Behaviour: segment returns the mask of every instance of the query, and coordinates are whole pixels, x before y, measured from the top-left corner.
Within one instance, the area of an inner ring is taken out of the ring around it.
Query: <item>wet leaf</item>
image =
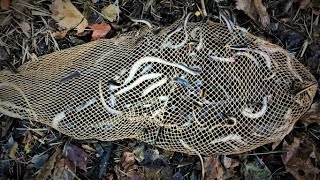
[[[236,8],[245,12],[246,16],[247,15],[253,20],[260,23],[263,28],[266,28],[270,23],[270,18],[266,10],[266,7],[262,4],[262,0],[237,0],[236,4]]]
[[[92,38],[92,40],[95,40],[100,39],[105,37],[111,29],[111,26],[108,24],[104,22],[100,23],[102,24],[93,24],[89,26],[93,31]]]
[[[205,179],[222,179],[223,175],[223,169],[219,161],[219,156],[217,155],[213,155],[215,156],[208,157],[204,157],[204,163]]]
[[[77,29],[77,33],[82,33],[87,26],[88,26],[88,22],[87,21],[84,17],[77,9],[69,0],[54,0],[52,4],[50,5],[50,9],[52,13],[51,17],[56,21],[57,21],[59,26],[63,29],[70,30],[75,28]]]
[[[311,143],[306,139],[305,140],[301,142],[296,138],[294,138],[294,142],[290,145],[286,142],[283,143],[283,150],[289,151],[282,155],[282,158],[285,165],[287,171],[291,173],[297,180],[310,179],[318,179],[320,178],[319,173],[319,169],[313,166],[310,156],[312,156],[313,151],[313,147]]]
[[[42,167],[39,174],[37,175],[36,179],[39,180],[47,179],[47,177],[51,176],[52,178],[52,172],[51,172],[53,169],[56,162],[57,156],[59,156],[61,154],[61,150],[59,149],[58,148],[55,152],[49,159]]]
[[[108,6],[104,7],[101,11],[101,12],[105,17],[105,19],[106,17],[108,21],[113,22],[117,20],[120,10],[119,11],[119,6],[115,4],[111,4]]]
[[[122,166],[126,172],[128,170],[129,168],[129,167],[133,165],[135,161],[135,157],[134,153],[128,152],[127,151],[123,153],[122,160]]]
[[[9,10],[10,4],[10,0],[1,0],[0,5],[1,10],[5,10],[3,11],[8,10]]]
[[[87,171],[87,167],[88,155],[84,150],[74,145],[70,145],[65,145],[63,155],[72,162],[74,163],[74,165],[85,171]]]

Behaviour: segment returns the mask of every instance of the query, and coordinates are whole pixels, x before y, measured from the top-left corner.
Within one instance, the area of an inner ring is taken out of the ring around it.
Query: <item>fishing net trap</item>
[[[223,24],[211,22],[203,23],[194,23],[178,22],[156,33],[151,30],[145,29],[124,34],[116,38],[99,40],[43,56],[36,61],[28,62],[19,67],[19,73],[14,74],[7,70],[0,71],[0,112],[11,117],[40,122],[52,127],[62,133],[78,139],[96,139],[104,141],[111,141],[128,138],[134,138],[168,150],[192,154],[200,153],[205,155],[241,153],[281,139],[292,130],[294,124],[310,106],[317,89],[316,80],[302,64],[280,47],[259,38],[238,27],[229,27]]]

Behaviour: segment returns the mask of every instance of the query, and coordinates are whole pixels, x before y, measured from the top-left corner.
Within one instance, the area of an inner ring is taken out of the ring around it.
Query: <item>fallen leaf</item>
[[[14,17],[19,18],[17,19],[25,20],[26,16],[26,14],[28,14],[30,10],[31,9],[28,9],[26,5],[28,4],[32,5],[29,3],[33,0],[13,0],[11,1],[11,5],[13,8],[13,13]],[[20,2],[23,1],[23,3]]]
[[[225,167],[225,168],[230,169],[228,168],[233,168],[239,166],[240,162],[238,160],[227,157],[224,157],[223,159],[223,163]]]
[[[141,146],[136,146],[133,150],[133,152],[135,156],[135,158],[139,163],[144,160],[145,154],[145,149],[144,145],[139,145]]]
[[[223,175],[223,169],[219,161],[219,156],[217,155],[213,155],[215,156],[205,157],[204,158],[204,165],[205,179],[218,179],[218,180],[222,179]]]
[[[10,0],[1,0],[0,6],[1,10],[5,10],[3,11],[8,10],[9,10],[10,4]]]
[[[38,155],[34,155],[31,160],[31,162],[35,165],[33,166],[37,169],[41,168],[41,167],[48,159],[49,155],[47,154],[36,154]]]
[[[111,26],[108,24],[104,22],[100,23],[102,24],[93,24],[89,26],[93,31],[92,38],[92,40],[95,40],[100,39],[105,37],[111,29]]]
[[[9,155],[8,155],[11,159],[16,160],[17,159],[16,155],[16,151],[18,147],[18,144],[15,140],[14,142],[10,149],[9,150]]]
[[[159,179],[171,179],[174,173],[174,171],[175,169],[170,166],[164,166],[166,167],[161,167],[160,175]]]
[[[101,11],[101,12],[108,21],[113,22],[117,20],[120,10],[119,11],[119,6],[115,4],[111,4],[108,6],[104,7]]]
[[[55,152],[49,159],[42,167],[39,174],[37,175],[36,180],[40,180],[47,179],[48,176],[51,176],[52,178],[52,172],[51,172],[53,169],[57,159],[57,155],[58,157],[61,153],[61,150],[59,149],[58,148]]]
[[[26,131],[25,135],[24,133],[24,137],[22,143],[22,144],[26,144],[30,142],[32,139],[32,133],[30,131]]]
[[[276,149],[282,142],[282,140],[281,140],[274,142],[272,145],[272,151]]]
[[[285,165],[296,153],[296,152],[300,145],[300,142],[298,138],[294,138],[294,140],[292,144],[290,145],[285,141],[284,140],[283,146],[283,150],[288,152],[283,153],[281,157],[282,157],[282,160]]]
[[[123,153],[122,160],[122,168],[123,166],[125,173],[129,168],[129,167],[133,165],[135,161],[135,157],[134,153],[133,153],[126,151]]]
[[[313,14],[318,15],[316,16],[320,15],[320,1],[318,0],[313,0],[311,4],[311,6]]]
[[[139,171],[136,171],[132,170],[132,171],[125,173],[127,174],[122,174],[122,178],[120,179],[125,180],[143,180],[145,179],[144,176],[143,172]]]
[[[222,162],[224,167],[225,167],[222,179],[239,179],[237,173],[234,169],[240,165],[240,162],[238,160],[224,156]]]
[[[51,17],[56,21],[57,21],[59,26],[64,29],[69,30],[76,28],[78,34],[83,32],[88,25],[87,21],[84,17],[70,1],[71,0],[54,0],[52,4],[50,5],[50,9],[52,13]]]
[[[61,31],[56,31],[52,33],[53,37],[56,39],[63,39],[66,35],[68,31],[67,30],[63,30]]]
[[[260,23],[264,29],[265,28],[270,24],[270,18],[266,10],[266,7],[262,4],[262,0],[237,0],[236,4],[236,8],[245,12],[246,16],[247,15],[253,20]]]
[[[297,180],[310,179],[318,179],[320,178],[319,173],[320,172],[318,168],[313,166],[310,156],[312,156],[313,150],[314,149],[311,143],[306,139],[303,140],[305,141],[300,142],[298,138],[294,138],[294,142],[290,145],[286,142],[283,143],[283,150],[289,151],[282,155],[282,158],[285,165],[286,170],[292,174]]]
[[[76,176],[76,174],[74,172],[75,168],[72,162],[71,162],[64,158],[61,158],[56,164],[54,168],[53,177],[52,179],[55,180],[71,180],[75,178]]]
[[[91,146],[86,144],[82,144],[81,147],[88,152],[95,152],[96,150],[92,147]]]
[[[183,180],[184,178],[182,173],[180,172],[182,171],[179,171],[173,175],[172,180]]]
[[[29,154],[30,153],[32,148],[30,142],[26,143],[24,147],[24,152],[25,150],[26,154]]]
[[[8,131],[9,131],[11,124],[12,126],[13,120],[10,118],[3,118],[0,123],[2,124],[0,124],[2,128],[1,129],[1,136],[2,138],[6,136]],[[3,58],[5,60],[9,59],[9,56],[7,52],[2,48],[0,48],[0,54],[1,58]]]
[[[311,0],[297,0],[295,1],[299,4],[299,8],[301,9],[305,9],[308,8],[309,3],[310,5]]]
[[[63,155],[72,162],[74,163],[74,165],[85,171],[87,171],[87,167],[88,155],[84,150],[74,145],[65,145]]]
[[[316,102],[312,104],[310,109],[301,117],[299,121],[307,126],[308,125],[314,123],[318,123],[320,126],[320,113],[319,108],[320,110],[320,103],[318,102]]]
[[[145,167],[144,168],[145,179],[160,179],[160,174],[161,176],[160,172],[162,169],[151,168]]]
[[[28,25],[30,24],[26,22],[22,22],[21,24],[20,22],[20,27],[23,33],[29,38],[31,37],[30,33],[29,32],[31,29],[30,25]]]

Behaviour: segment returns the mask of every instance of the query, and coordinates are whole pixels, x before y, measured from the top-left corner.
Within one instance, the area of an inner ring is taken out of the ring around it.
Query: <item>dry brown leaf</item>
[[[304,124],[306,125],[314,123],[318,123],[320,126],[320,113],[319,108],[320,110],[320,103],[318,102],[314,102],[316,103],[313,103],[310,109],[301,117],[299,121]]]
[[[64,158],[62,158],[56,163],[53,174],[53,180],[70,180],[74,179],[75,176],[76,178],[76,174],[74,172],[75,168],[73,164],[73,163],[68,160]]]
[[[29,3],[33,1],[31,0],[11,0],[11,5],[13,8],[13,13],[12,11],[13,16],[17,18],[18,19],[24,20],[29,12],[31,10],[27,8],[26,4],[31,4]]]
[[[1,10],[9,10],[10,4],[10,0],[1,0],[0,5]]]
[[[86,144],[82,144],[81,147],[88,152],[95,152],[96,150],[92,147],[91,146]]]
[[[228,169],[229,168],[233,168],[239,166],[240,162],[238,160],[227,157],[224,157],[223,162],[223,163],[226,169],[227,168]]]
[[[122,160],[122,168],[123,166],[125,173],[129,168],[129,167],[133,165],[135,161],[135,157],[134,153],[128,152],[127,151],[123,153]]]
[[[29,32],[31,29],[30,25],[28,25],[30,24],[26,22],[22,22],[21,24],[20,22],[20,27],[23,33],[29,38],[31,37],[30,33]]]
[[[144,176],[143,172],[137,171],[132,170],[132,171],[125,173],[127,174],[122,174],[122,175],[121,179],[124,180],[143,180],[145,179]]]
[[[109,6],[104,7],[101,11],[101,12],[105,17],[105,19],[106,17],[108,21],[113,22],[117,20],[119,13],[120,9],[119,11],[119,6],[118,6],[114,4],[110,4]]]
[[[215,156],[205,157],[204,158],[204,163],[205,179],[215,179],[219,180],[222,179],[223,175],[223,169],[219,161],[219,156],[217,155],[213,155]]]
[[[313,14],[318,15],[320,15],[320,1],[318,0],[313,0],[311,4],[312,9],[313,13]]]
[[[52,178],[52,174],[51,172],[54,167],[55,164],[57,159],[57,156],[60,156],[61,152],[60,148],[59,150],[58,148],[55,152],[49,159],[42,167],[39,174],[37,175],[36,180],[40,180],[47,179],[48,176],[51,176]]]
[[[281,157],[282,157],[282,160],[285,165],[296,153],[296,152],[300,145],[300,142],[298,138],[294,138],[294,139],[293,143],[289,145],[286,141],[284,141],[283,146],[283,150],[288,151],[284,153],[283,153]]]
[[[69,30],[76,28],[77,29],[77,33],[82,33],[88,25],[87,21],[84,17],[70,1],[71,0],[54,0],[52,4],[50,5],[50,9],[52,13],[52,18],[56,21],[57,21],[59,26],[64,29]]]
[[[312,162],[310,158],[314,149],[312,145],[309,141],[305,139],[304,141],[300,142],[298,138],[294,138],[294,142],[293,143],[289,145],[288,143],[284,141],[283,146],[283,150],[288,151],[282,155],[282,159],[285,165],[287,171],[291,173],[297,180],[309,179],[313,180],[314,179],[318,179],[320,178],[319,173],[320,172],[318,168],[313,166]]]
[[[108,24],[104,22],[100,23],[102,24],[93,24],[89,26],[93,31],[92,38],[92,40],[95,40],[100,39],[105,37],[111,29],[111,26]]]
[[[301,9],[305,9],[308,8],[309,3],[310,5],[311,0],[296,0],[296,4],[297,2],[299,4],[299,8]]]
[[[56,39],[63,39],[66,35],[68,31],[66,30],[62,31],[57,31],[52,33],[53,37]]]
[[[263,28],[266,28],[270,23],[270,18],[266,10],[266,7],[262,4],[262,0],[237,0],[236,4],[236,8],[243,11],[252,19],[257,22],[260,22]]]

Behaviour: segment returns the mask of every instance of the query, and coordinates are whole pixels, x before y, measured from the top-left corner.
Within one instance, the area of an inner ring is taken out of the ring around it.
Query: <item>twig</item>
[[[201,6],[202,12],[204,17],[208,16],[207,15],[205,4],[204,0],[201,0]]]
[[[284,153],[288,151],[273,151],[269,152],[259,153],[255,153],[245,154],[250,156],[253,155],[262,155],[273,154]]]

